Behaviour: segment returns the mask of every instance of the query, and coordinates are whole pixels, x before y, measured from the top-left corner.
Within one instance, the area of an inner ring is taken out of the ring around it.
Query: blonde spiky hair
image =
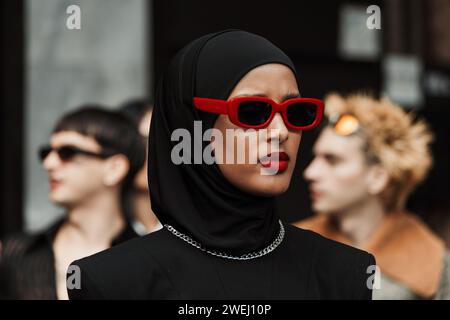
[[[418,184],[424,180],[432,164],[432,158],[429,146],[434,137],[425,121],[421,120],[417,121],[412,113],[407,113],[403,109],[386,98],[378,100],[366,94],[355,94],[344,97],[333,92],[325,98],[326,111],[327,117],[334,117],[345,114],[353,115],[359,121],[366,144],[365,149],[367,159],[374,160],[383,166],[391,177],[388,186],[382,195],[385,206],[389,210],[399,210],[403,209],[408,196]]]

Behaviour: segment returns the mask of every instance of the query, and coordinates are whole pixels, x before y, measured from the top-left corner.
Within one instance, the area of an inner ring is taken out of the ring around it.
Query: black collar
[[[67,218],[66,216],[57,220],[46,229],[32,236],[31,236],[28,248],[28,250],[33,250],[33,249],[42,245],[52,245],[54,239],[61,226],[66,222]],[[126,219],[124,228],[112,241],[111,246],[114,246],[131,239],[139,236],[134,230],[129,222]]]

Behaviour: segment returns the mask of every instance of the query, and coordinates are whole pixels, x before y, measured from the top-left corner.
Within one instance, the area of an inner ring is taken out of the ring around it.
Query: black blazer
[[[286,234],[283,242],[270,254],[252,260],[238,261],[215,257],[192,246],[173,235],[165,228],[140,238],[134,239],[123,244],[74,262],[81,272],[81,288],[68,290],[70,299],[371,299],[372,293],[368,286],[370,275],[368,267],[375,264],[374,257],[365,252],[325,238],[313,232],[286,225]]]

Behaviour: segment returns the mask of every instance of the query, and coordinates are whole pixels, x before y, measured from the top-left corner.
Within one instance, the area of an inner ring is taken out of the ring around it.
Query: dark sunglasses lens
[[[298,103],[294,103],[288,106],[286,112],[288,120],[292,125],[300,127],[305,127],[313,124],[316,119],[318,115],[318,108],[316,104],[308,102],[302,102]]]
[[[61,160],[65,161],[69,160],[76,155],[77,151],[74,148],[65,146],[67,147],[62,147],[57,151],[59,156]]]
[[[49,147],[42,147],[39,149],[38,156],[39,154],[39,159],[42,161],[44,161],[50,153],[53,150]]]
[[[270,118],[272,110],[272,106],[269,103],[261,101],[244,101],[239,104],[238,114],[238,118],[241,123],[248,125],[260,125],[266,122]]]

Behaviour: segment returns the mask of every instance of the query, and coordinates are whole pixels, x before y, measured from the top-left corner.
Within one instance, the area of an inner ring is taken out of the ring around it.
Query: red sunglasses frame
[[[200,110],[207,112],[219,114],[226,114],[230,117],[231,122],[240,127],[258,129],[266,127],[270,124],[277,112],[281,112],[284,123],[287,127],[296,130],[309,130],[315,128],[322,120],[324,109],[324,104],[322,100],[313,98],[291,98],[279,104],[271,99],[263,97],[252,96],[248,97],[237,97],[226,100],[213,99],[196,97],[193,98],[194,107]],[[267,121],[259,125],[250,125],[240,122],[238,116],[239,104],[246,101],[259,101],[269,103],[272,107],[271,114]],[[289,122],[287,115],[287,107],[292,104],[297,103],[306,103],[304,102],[316,104],[317,110],[316,118],[313,123],[307,126],[296,126]]]

